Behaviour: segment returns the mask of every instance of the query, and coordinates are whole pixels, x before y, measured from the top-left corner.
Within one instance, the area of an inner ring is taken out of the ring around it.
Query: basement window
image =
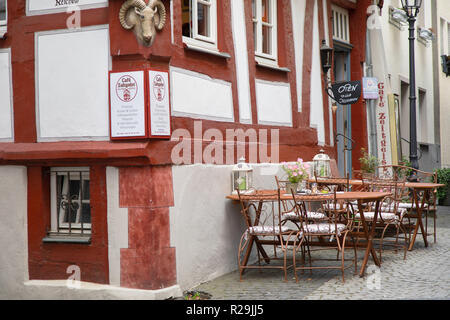
[[[89,168],[81,168],[74,167],[70,168],[51,168],[50,182],[51,186],[51,229],[47,237],[43,242],[89,242],[91,233],[91,218],[90,195],[90,185]]]

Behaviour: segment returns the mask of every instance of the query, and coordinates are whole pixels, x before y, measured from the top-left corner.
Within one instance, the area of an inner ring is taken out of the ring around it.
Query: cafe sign
[[[358,101],[361,95],[361,81],[347,81],[343,82],[336,82],[331,85],[331,90],[333,95],[333,99],[339,104],[343,105],[354,104]]]

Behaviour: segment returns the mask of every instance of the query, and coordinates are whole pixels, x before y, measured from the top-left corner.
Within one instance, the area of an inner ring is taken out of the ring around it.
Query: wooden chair
[[[355,239],[352,238],[354,250],[354,258],[349,266],[345,264],[345,252],[347,236],[351,234],[353,221],[350,216],[345,216],[337,211],[333,211],[326,219],[319,222],[311,223],[307,223],[307,214],[302,203],[304,202],[297,199],[298,195],[292,193],[295,200],[295,208],[296,212],[299,216],[300,226],[300,230],[296,233],[295,242],[293,248],[293,262],[295,278],[298,283],[299,279],[296,271],[308,269],[312,271],[314,269],[340,269],[342,273],[342,279],[345,283],[345,277],[344,270],[354,265],[356,274],[357,268],[357,252]],[[339,255],[341,256],[339,265],[334,264],[325,266],[313,266],[312,262],[319,259],[312,260],[310,248],[313,244],[329,250],[337,250],[337,259],[320,259],[321,260],[334,261],[339,260]],[[298,266],[296,257],[298,252],[302,252],[301,266]],[[309,266],[306,266],[306,261],[304,252],[307,252],[309,262]],[[319,200],[324,196],[316,196],[316,200],[326,202],[330,200]],[[334,198],[331,202],[337,203],[336,194],[334,191]],[[316,238],[317,242],[313,243]]]
[[[238,265],[240,273],[240,279],[242,282],[242,275],[246,269],[280,269],[284,271],[284,281],[287,281],[287,270],[290,266],[287,265],[287,253],[288,245],[297,230],[290,229],[288,226],[283,225],[281,215],[283,211],[281,207],[280,192],[279,188],[275,193],[262,193],[258,191],[251,195],[243,195],[237,190],[241,207],[241,212],[246,222],[247,227],[240,240],[238,251]],[[256,264],[248,265],[248,262],[253,244],[256,244],[258,259]],[[264,248],[272,247],[274,252],[274,256],[270,258]],[[283,261],[282,265],[270,265],[271,260],[281,260]],[[278,259],[277,254],[278,247],[282,251],[283,257]],[[261,264],[264,260],[265,264]]]

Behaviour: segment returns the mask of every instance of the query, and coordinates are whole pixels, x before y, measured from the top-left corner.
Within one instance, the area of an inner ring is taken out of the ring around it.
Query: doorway
[[[351,115],[351,109],[350,105],[343,105],[337,104],[338,107],[336,113],[336,127],[335,140],[337,147],[337,155],[338,169],[341,176],[344,177],[349,174],[351,179],[352,159],[352,150]],[[334,44],[334,68],[335,82],[344,81],[350,81],[350,48],[342,47],[335,43]]]

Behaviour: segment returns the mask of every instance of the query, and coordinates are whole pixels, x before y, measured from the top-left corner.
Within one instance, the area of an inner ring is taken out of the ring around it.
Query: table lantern
[[[313,160],[314,172],[315,176],[320,177],[330,177],[331,175],[330,159],[329,156],[324,153],[324,150],[320,150],[320,153],[314,156]]]
[[[245,158],[241,157],[237,164],[233,167],[232,172],[232,187],[234,192],[237,188],[241,191],[247,191],[252,188],[253,176],[253,170],[249,164],[245,163]]]

